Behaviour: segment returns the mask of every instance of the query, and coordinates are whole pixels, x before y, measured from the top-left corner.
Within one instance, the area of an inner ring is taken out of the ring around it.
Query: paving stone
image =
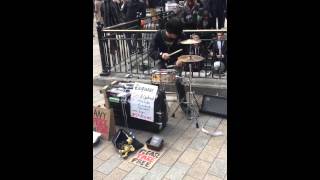
[[[117,167],[123,170],[128,172],[132,170],[136,165],[132,163],[131,164],[129,160],[126,160]]]
[[[99,153],[105,148],[110,145],[109,144],[109,143],[103,140],[101,140],[100,143],[93,147],[93,156],[95,156]]]
[[[100,159],[93,157],[93,169],[95,169],[101,165],[104,161]]]
[[[200,151],[197,151],[193,149],[189,148],[180,156],[180,159],[179,157],[178,162],[181,162],[187,164],[191,166],[192,164],[197,158],[200,153]]]
[[[221,118],[215,117],[210,117],[206,124],[206,127],[217,128],[221,122]]]
[[[97,168],[97,171],[99,171],[107,175],[111,173],[113,170],[114,169],[124,161],[122,158],[117,155],[114,155]]]
[[[198,134],[197,137],[194,138],[192,142],[189,146],[189,148],[192,148],[198,151],[202,151],[208,142],[211,137],[210,136],[206,134],[201,132],[201,133]]]
[[[187,176],[184,177],[183,180],[197,180],[197,179],[187,175]]]
[[[209,174],[207,174],[204,179],[205,180],[222,180],[222,179],[216,176]]]
[[[168,166],[172,166],[176,161],[182,153],[182,151],[179,151],[175,149],[169,149],[160,159],[158,162],[162,163],[164,165]]]
[[[188,175],[196,179],[203,179],[205,176],[211,164],[208,162],[198,159],[197,159],[189,170],[187,174]]]
[[[108,177],[104,174],[100,172],[96,171],[94,171],[93,174],[93,180],[106,180],[107,178]]]
[[[109,174],[111,175],[108,175],[107,179],[110,180],[122,180],[127,174],[127,172],[122,170],[118,168],[116,168]]]
[[[112,146],[108,146],[104,148],[100,153],[95,156],[96,157],[100,159],[105,161],[107,160],[112,156],[116,154],[117,154],[116,149]]]
[[[218,159],[217,157],[213,163],[210,168],[209,167],[208,173],[216,176],[222,179],[226,175],[227,171],[227,160],[225,159]]]
[[[165,178],[167,178],[171,180],[179,180],[183,179],[183,178],[187,172],[188,170],[191,166],[187,164],[179,162],[176,162],[169,171],[166,175]]]
[[[226,142],[225,142],[220,150],[219,154],[218,154],[217,158],[222,159],[227,159],[227,146]]]
[[[143,179],[144,175],[145,177],[148,172],[148,170],[139,166],[137,166],[122,180],[139,180]]]
[[[170,168],[169,166],[164,165],[160,163],[156,163],[143,179],[144,180],[161,180],[166,173],[167,173]]]
[[[205,161],[209,162],[213,162],[214,160],[217,156],[220,150],[220,147],[212,146],[208,146],[208,144],[200,154],[198,158]]]

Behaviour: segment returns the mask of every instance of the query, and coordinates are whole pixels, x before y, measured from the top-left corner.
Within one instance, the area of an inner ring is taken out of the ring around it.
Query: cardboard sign
[[[135,155],[130,161],[132,163],[147,169],[151,169],[154,164],[158,161],[163,154],[163,152],[154,151],[146,148],[143,148],[139,150],[138,151]]]
[[[130,113],[131,117],[132,117],[152,122],[154,122],[154,102],[157,95],[158,87],[158,86],[140,83],[135,83],[133,87],[133,89],[131,95],[130,109],[131,109]]]
[[[111,109],[109,109],[98,107],[93,106],[93,126],[96,132],[97,132],[101,133],[103,138],[106,140],[108,140],[112,138],[112,137],[115,133],[115,125],[114,121],[113,110]]]

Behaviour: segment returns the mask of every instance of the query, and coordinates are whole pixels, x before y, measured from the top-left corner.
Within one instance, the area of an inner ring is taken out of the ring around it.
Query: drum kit
[[[187,104],[187,108],[190,113],[188,115],[190,120],[196,120],[196,127],[199,128],[198,118],[200,114],[199,113],[199,108],[200,108],[196,98],[195,97],[195,93],[192,89],[192,73],[191,71],[192,67],[192,63],[202,62],[205,58],[201,56],[197,55],[182,55],[178,57],[178,59],[176,60],[189,65],[189,74],[188,78],[184,78],[178,75],[177,76],[177,71],[174,69],[167,69],[155,70],[152,72],[151,79],[151,83],[157,85],[161,88],[165,88],[164,85],[174,84],[178,78],[179,78],[185,81],[184,86],[188,86],[189,88],[187,93],[188,95],[188,99],[186,96],[186,102],[179,102],[179,106],[174,110],[173,115],[178,109],[181,103]],[[188,39],[184,41],[179,42],[185,45],[192,45],[197,44],[201,42],[201,40],[193,38],[194,39]],[[208,131],[204,129],[204,123],[202,126],[202,132],[206,133],[207,134],[215,136],[215,134]],[[167,66],[167,68],[174,68],[177,66],[175,65],[170,65],[172,66]],[[182,50],[179,50],[175,52],[170,54],[171,55],[176,53]],[[197,109],[196,107],[197,104]]]

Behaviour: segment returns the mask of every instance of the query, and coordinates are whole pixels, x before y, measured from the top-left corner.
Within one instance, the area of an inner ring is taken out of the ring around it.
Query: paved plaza
[[[215,180],[227,180],[227,120],[206,114],[201,114],[199,120],[205,123],[205,128],[212,131],[217,130],[221,130],[224,135],[217,137],[212,137],[201,132],[201,130],[196,128],[195,122],[186,119],[181,110],[176,113],[175,118],[170,117],[167,126],[159,135],[163,137],[165,142],[163,150],[163,155],[150,170],[145,169],[120,158],[116,150],[110,141],[103,141],[93,149],[93,180],[115,180],[119,179],[132,180],[155,180],[159,179],[168,180],[177,180],[181,179],[188,180],[196,179]],[[98,41],[95,29],[94,32],[95,36],[93,39],[93,77],[97,76],[101,71],[101,66]],[[100,86],[93,86],[93,105],[102,105],[104,102],[103,95],[99,93]],[[142,131],[132,129],[139,142],[144,142],[154,134],[150,132]],[[199,102],[201,102],[201,97],[198,97]],[[167,98],[175,98],[173,95]],[[168,104],[171,106],[175,104]]]

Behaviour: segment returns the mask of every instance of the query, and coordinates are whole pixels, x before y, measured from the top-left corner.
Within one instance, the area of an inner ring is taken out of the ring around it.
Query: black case
[[[149,131],[156,133],[157,133],[164,129],[166,126],[168,119],[166,103],[166,99],[165,92],[163,91],[158,90],[158,96],[155,100],[154,107],[154,122],[151,122],[140,119],[130,117],[130,96],[128,96],[127,100],[125,103],[125,111],[127,115],[127,119],[128,127],[130,128],[142,130]],[[119,126],[126,127],[125,120],[123,114],[123,110],[121,102],[122,99],[120,98],[119,102],[113,102],[109,100],[110,109],[111,108],[113,108],[114,112],[114,114],[115,124]],[[107,91],[107,97],[119,98],[116,93],[111,93],[111,89]],[[161,112],[161,114],[160,114],[156,112]]]
[[[115,135],[112,139],[112,142],[115,147],[115,148],[120,149],[122,144],[126,144],[127,143],[126,141],[128,137],[132,137],[133,139],[132,145],[134,146],[135,150],[137,150],[143,147],[144,145],[141,143],[136,139],[129,135],[129,133],[123,129],[119,129]]]

